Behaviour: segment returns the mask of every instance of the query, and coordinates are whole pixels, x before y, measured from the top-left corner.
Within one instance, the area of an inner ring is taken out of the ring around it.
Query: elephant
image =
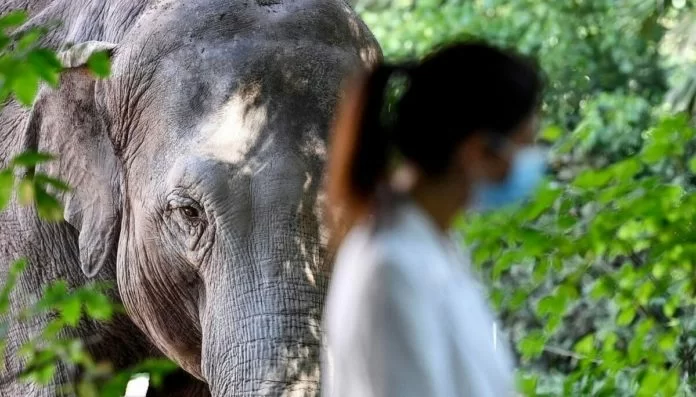
[[[113,283],[112,295],[126,310],[109,323],[83,319],[77,327],[64,330],[65,337],[82,338],[92,356],[122,369],[149,357],[169,357],[184,371],[165,380],[162,390],[148,392],[154,396],[311,396],[320,393],[321,319],[331,260],[323,197],[324,167],[335,106],[342,96],[342,84],[351,73],[371,67],[383,57],[373,34],[344,0],[4,0],[0,14],[20,8],[28,11],[29,19],[19,30],[60,21],[41,38],[41,44],[57,51],[64,68],[58,87],[42,86],[31,108],[9,100],[0,112],[0,169],[17,154],[28,150],[55,153],[60,157],[35,169],[66,181],[73,189],[57,193],[63,205],[63,222],[45,222],[34,207],[20,205],[15,197],[0,215],[0,282],[6,278],[11,261],[26,256],[29,264],[11,295],[12,314],[36,301],[38,291],[51,280],[64,279],[74,289],[96,280]],[[52,317],[48,314],[29,321],[12,322],[8,334],[0,396],[55,396],[64,393],[59,385],[76,381],[79,370],[62,365],[50,385],[45,387],[10,380],[28,365],[19,353],[20,345],[37,335]],[[105,50],[111,57],[111,75],[100,79],[86,67],[91,55]]]

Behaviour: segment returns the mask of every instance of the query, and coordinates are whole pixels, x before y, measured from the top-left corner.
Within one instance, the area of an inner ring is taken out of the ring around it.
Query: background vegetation
[[[696,320],[694,308],[696,244],[695,135],[691,111],[695,110],[696,70],[693,47],[696,25],[691,1],[603,0],[574,0],[545,2],[530,0],[359,0],[356,6],[381,43],[388,60],[420,56],[436,45],[470,34],[504,46],[511,46],[536,58],[546,73],[548,88],[544,105],[545,124],[540,137],[553,145],[553,175],[528,205],[461,220],[460,229],[473,249],[474,260],[491,289],[491,301],[500,313],[518,358],[520,389],[529,396],[694,396],[696,367]]]

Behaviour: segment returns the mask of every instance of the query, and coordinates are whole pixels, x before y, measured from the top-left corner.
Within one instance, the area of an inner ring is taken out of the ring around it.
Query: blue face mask
[[[515,154],[507,177],[502,181],[495,183],[490,183],[482,182],[475,186],[474,193],[474,209],[483,210],[492,210],[523,201],[534,193],[543,179],[546,166],[546,158],[545,153],[541,148],[531,146],[518,149]]]

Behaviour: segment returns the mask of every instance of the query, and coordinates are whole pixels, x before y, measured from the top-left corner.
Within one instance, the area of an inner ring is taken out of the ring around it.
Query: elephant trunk
[[[253,291],[240,291],[232,296],[216,295],[215,302],[208,302],[203,321],[202,371],[210,387],[213,396],[315,396],[319,394],[320,372],[320,316],[324,291],[313,286],[296,284],[285,280],[277,280],[254,285]],[[239,290],[239,285],[228,290]]]
[[[325,267],[328,257],[321,227],[318,194],[318,178],[313,178],[314,172],[307,171],[307,164],[293,156],[276,156],[269,164],[256,172],[250,184],[251,196],[249,213],[254,216],[229,222],[236,226],[229,234],[244,230],[244,239],[234,245],[222,246],[216,257],[229,265],[208,268],[205,277],[205,293],[201,303],[202,347],[201,368],[214,396],[314,396],[319,395],[321,346],[321,318],[329,277]]]

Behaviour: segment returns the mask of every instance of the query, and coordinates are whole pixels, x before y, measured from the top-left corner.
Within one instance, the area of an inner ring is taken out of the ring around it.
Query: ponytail
[[[361,79],[347,87],[347,95],[338,109],[329,156],[328,181],[328,202],[330,211],[337,210],[328,220],[334,223],[333,231],[340,242],[345,231],[375,207],[377,197],[392,165],[392,150],[418,170],[422,177],[437,177],[447,172],[461,143],[475,134],[488,134],[505,135],[515,132],[523,121],[536,111],[541,97],[543,85],[535,66],[513,52],[496,48],[483,42],[472,41],[451,44],[431,53],[424,59],[414,64],[394,66],[380,65]],[[403,72],[407,84],[397,103],[399,108],[388,114],[392,120],[383,120],[388,84],[395,72]],[[457,94],[457,100],[446,99],[453,94]],[[494,135],[486,138],[498,139]]]
[[[328,177],[328,203],[331,209],[339,209],[340,215],[332,221],[340,223],[340,228],[346,230],[367,213],[372,206],[379,184],[385,179],[389,162],[390,142],[389,132],[382,119],[386,98],[386,88],[395,68],[387,65],[380,65],[357,81],[352,80],[344,98],[338,109],[329,158]]]

